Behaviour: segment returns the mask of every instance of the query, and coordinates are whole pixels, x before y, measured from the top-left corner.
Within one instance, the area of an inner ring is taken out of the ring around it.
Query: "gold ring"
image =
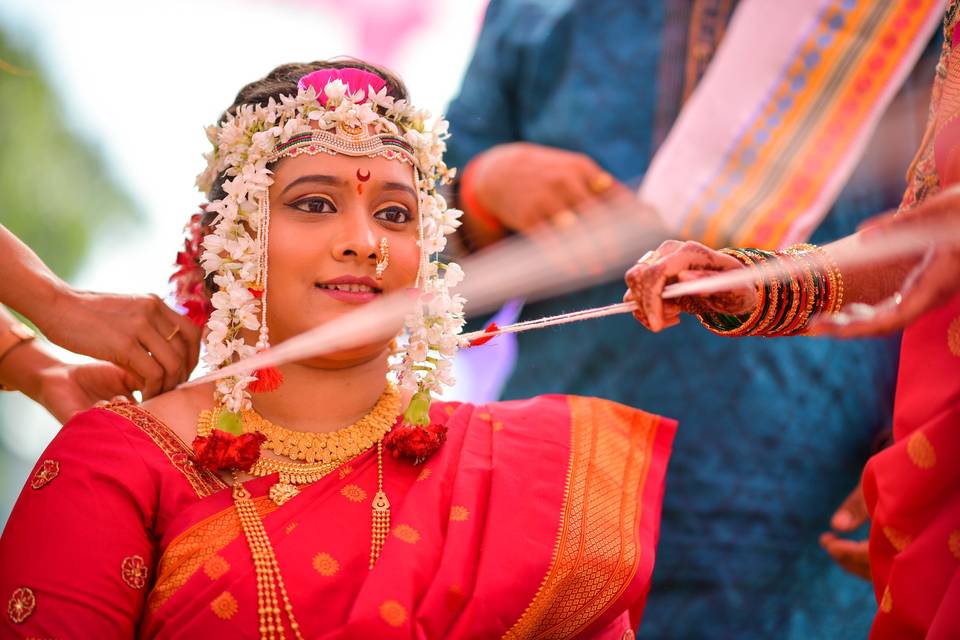
[[[169,341],[179,333],[180,329],[179,325],[177,325],[171,333],[166,337],[165,336],[165,341]]]
[[[552,216],[551,221],[555,227],[563,229],[575,225],[577,222],[577,216],[575,212],[569,209],[563,209]]]
[[[590,190],[595,194],[601,194],[610,188],[613,184],[613,177],[608,173],[604,172],[599,174],[598,174],[590,180],[588,185]]]

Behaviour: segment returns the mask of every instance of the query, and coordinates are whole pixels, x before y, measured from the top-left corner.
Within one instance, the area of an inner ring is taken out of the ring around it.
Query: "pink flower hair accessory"
[[[367,88],[372,88],[374,92],[378,92],[386,86],[386,81],[377,75],[356,67],[349,67],[337,69],[323,69],[312,72],[300,78],[298,82],[298,89],[305,91],[311,87],[316,91],[317,100],[322,106],[326,106],[328,97],[324,90],[327,84],[335,80],[340,80],[348,89],[351,94],[355,96],[356,101],[364,101],[367,97]]]

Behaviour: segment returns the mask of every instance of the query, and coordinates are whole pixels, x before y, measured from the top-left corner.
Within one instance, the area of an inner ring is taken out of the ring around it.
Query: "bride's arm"
[[[901,214],[881,216],[868,222],[864,230],[822,247],[822,270],[830,269],[829,263],[845,262],[841,269],[844,304],[861,303],[854,314],[839,314],[818,323],[815,331],[849,337],[878,334],[902,328],[927,311],[947,301],[960,290],[960,243],[956,236],[960,217],[960,187],[954,186],[928,198],[912,209]],[[669,301],[661,300],[662,289],[673,280],[692,280],[718,271],[745,268],[740,260],[693,242],[667,241],[626,273],[628,291],[624,299],[639,301],[638,319],[655,332],[676,323],[681,310],[700,309],[734,315],[749,314],[760,301],[753,286],[717,294]],[[866,251],[880,257],[895,246],[938,239],[923,256],[887,259],[873,258],[850,262],[847,258],[863,258]],[[862,305],[875,305],[868,310]]]
[[[667,241],[643,258],[626,273],[627,292],[624,299],[637,301],[639,307],[635,315],[640,322],[655,332],[677,324],[681,312],[697,313],[705,311],[737,316],[749,316],[764,300],[764,294],[752,283],[722,292],[665,300],[661,297],[665,288],[675,281],[685,282],[714,275],[718,272],[749,268],[739,259],[696,242]],[[793,267],[801,283],[809,268],[824,274],[831,270],[842,278],[842,305],[852,303],[875,304],[896,293],[910,269],[918,261],[913,258],[880,263],[861,264],[836,270],[836,257],[853,255],[862,248],[864,241],[860,234],[854,234],[828,245],[807,251],[803,262],[795,261]],[[795,260],[787,255],[786,261]]]
[[[39,460],[16,504],[0,540],[0,596],[5,614],[0,625],[0,636],[33,637],[133,638],[153,575],[155,549],[148,530],[155,515],[157,489],[138,452],[106,411],[95,410],[82,413],[67,423]]]

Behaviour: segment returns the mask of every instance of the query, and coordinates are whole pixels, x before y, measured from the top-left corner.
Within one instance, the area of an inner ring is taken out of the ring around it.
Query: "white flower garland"
[[[350,128],[399,137],[413,148],[412,158],[387,152],[375,154],[413,162],[416,171],[419,200],[421,263],[418,284],[423,293],[416,308],[406,320],[407,342],[405,352],[390,366],[401,386],[425,394],[440,392],[441,386],[453,384],[452,363],[464,322],[462,297],[449,292],[462,280],[463,272],[455,263],[444,264],[430,257],[444,250],[447,236],[460,225],[461,211],[449,209],[436,187],[449,181],[455,173],[442,162],[448,123],[440,117],[428,128],[429,113],[388,95],[386,86],[376,93],[372,87],[352,93],[341,79],[333,79],[324,86],[326,104],[322,106],[313,87],[300,88],[296,96],[281,96],[279,102],[270,98],[265,106],[244,104],[217,126],[207,127],[207,136],[215,149],[206,155],[207,168],[197,179],[197,186],[208,194],[219,175],[225,174],[224,198],[210,202],[205,211],[217,213],[210,233],[204,237],[201,265],[219,289],[211,298],[213,311],[208,322],[203,361],[212,370],[254,354],[256,350],[242,339],[241,330],[260,330],[261,303],[254,291],[259,287],[260,250],[256,239],[246,230],[259,228],[262,201],[273,180],[268,164],[288,153],[276,149],[298,134]],[[251,405],[247,385],[257,378],[250,375],[219,380],[216,389],[218,400],[234,413]]]

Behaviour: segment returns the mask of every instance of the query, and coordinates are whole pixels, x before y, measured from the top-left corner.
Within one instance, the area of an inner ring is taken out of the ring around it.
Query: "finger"
[[[820,539],[821,545],[834,561],[845,570],[862,578],[869,580],[871,575],[870,569],[868,541],[858,541],[842,539],[830,533],[823,533]]]
[[[188,344],[180,335],[181,332],[179,323],[169,328],[166,324],[156,327],[158,336],[160,336],[164,343],[168,345],[175,358],[175,368],[173,372],[173,385],[175,386],[186,379],[190,371],[189,364],[190,356]],[[168,365],[161,360],[161,364],[166,369]],[[166,322],[166,318],[160,322]]]
[[[181,375],[183,361],[168,342],[155,330],[144,332],[139,338],[143,345],[151,355],[153,360],[159,364],[162,370],[160,378],[160,387],[158,393],[171,389],[177,385]]]
[[[170,322],[171,326],[179,327],[179,331],[175,337],[183,343],[186,360],[186,364],[185,368],[188,375],[196,367],[199,357],[199,347],[201,336],[201,328],[188,318],[178,313],[164,304],[163,309],[164,318]]]
[[[611,186],[602,192],[601,197],[607,201],[614,201],[618,202],[636,198],[634,192],[621,182],[614,180]]]
[[[140,382],[136,376],[124,369],[123,372],[123,376],[121,382],[125,390],[125,394],[120,397],[125,397],[132,396],[133,392],[140,388]]]
[[[677,300],[671,300],[669,301],[664,301],[663,308],[663,312],[664,320],[667,321],[679,320],[680,315],[682,311],[680,304]]]
[[[570,180],[570,193],[575,195],[581,204],[597,199],[612,188],[615,182],[614,178],[591,158],[584,154],[577,153],[571,166],[576,176],[576,180]]]
[[[629,270],[625,278],[628,288],[623,297],[623,302],[633,302],[637,305],[637,309],[633,311],[633,315],[637,321],[641,323],[644,327],[649,328],[642,304],[640,301],[642,296],[642,289],[639,285],[639,277],[636,272],[634,267]]]
[[[175,384],[178,384],[184,380],[188,372],[188,362],[189,358],[187,342],[181,338],[180,333],[179,323],[170,325],[166,318],[156,318],[154,328],[157,334],[169,348],[169,349],[176,361],[176,367],[174,372]],[[165,363],[163,368],[167,369]]]
[[[555,181],[554,184],[558,193],[563,200],[567,208],[574,209],[588,208],[592,202],[597,201],[597,196],[590,188],[590,176],[579,172],[564,177]]]
[[[137,341],[130,340],[123,350],[123,354],[118,363],[126,369],[136,375],[137,379],[134,388],[141,391],[145,400],[158,394],[162,388],[164,371],[161,365],[149,355],[146,348]]]
[[[679,315],[671,317],[665,317],[663,327],[665,329],[670,328],[677,325],[681,322]]]
[[[640,278],[639,302],[648,321],[648,327],[651,331],[658,332],[663,329],[663,302],[661,296],[667,280],[665,273],[665,267],[662,260],[654,264],[645,266]]]
[[[527,206],[525,214],[518,216],[512,228],[516,231],[529,235],[540,233],[543,228],[551,226],[552,218],[558,213],[572,207],[565,198],[557,191],[552,189]]]
[[[853,304],[840,313],[819,317],[813,326],[813,332],[817,335],[830,335],[843,338],[852,338],[882,335],[896,331],[911,323],[936,304],[945,295],[935,283],[936,278],[928,269],[917,275],[911,274],[909,289],[903,294],[898,294],[873,307]]]
[[[868,510],[864,498],[861,485],[858,483],[857,487],[847,496],[839,508],[834,514],[831,519],[831,526],[834,530],[841,531],[851,531],[857,528],[867,521],[869,517]]]
[[[601,170],[589,177],[588,184],[589,191],[597,196],[604,196],[617,185],[617,182],[611,174],[601,169]]]
[[[676,240],[666,240],[655,250],[659,258],[663,258],[671,255],[683,249],[688,243]]]
[[[644,327],[649,328],[646,317],[642,310],[639,306],[632,314],[637,321],[641,323]],[[634,292],[628,289],[623,298],[623,302],[632,302],[636,303],[637,298]]]

